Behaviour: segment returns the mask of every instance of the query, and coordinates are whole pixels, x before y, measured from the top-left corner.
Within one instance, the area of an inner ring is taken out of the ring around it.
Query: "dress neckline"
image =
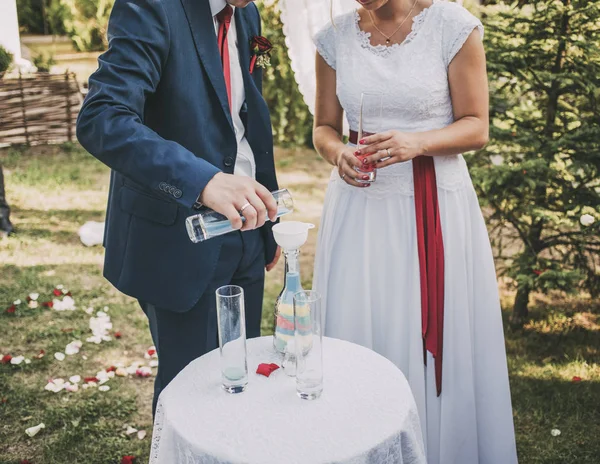
[[[392,51],[396,50],[413,41],[424,23],[429,11],[439,0],[433,0],[431,5],[425,8],[412,18],[411,30],[402,42],[391,44],[393,45],[373,45],[371,42],[371,32],[367,32],[361,29],[360,25],[361,17],[358,8],[354,10],[355,23],[355,29],[362,47],[370,50],[377,55],[382,56],[388,56]]]

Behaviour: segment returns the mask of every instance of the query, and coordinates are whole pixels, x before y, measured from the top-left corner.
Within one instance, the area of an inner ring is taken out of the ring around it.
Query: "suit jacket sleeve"
[[[169,56],[170,33],[167,15],[160,0],[116,0],[108,26],[109,48],[99,59],[99,69],[90,77],[90,90],[78,117],[77,136],[80,142],[91,154],[116,171],[163,196],[167,195],[185,207],[191,208],[206,185],[220,170],[175,142],[166,140],[144,124],[144,110],[146,99],[156,91],[161,75]],[[166,192],[160,189],[165,184],[175,187]]]

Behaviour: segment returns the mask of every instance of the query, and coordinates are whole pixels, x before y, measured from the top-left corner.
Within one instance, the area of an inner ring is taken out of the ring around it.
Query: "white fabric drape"
[[[310,111],[314,114],[316,85],[315,78],[315,60],[316,48],[313,42],[313,38],[331,19],[331,5],[330,0],[279,0],[279,4],[288,53],[298,86]],[[333,0],[333,15],[337,16],[351,11],[358,6],[355,0]]]

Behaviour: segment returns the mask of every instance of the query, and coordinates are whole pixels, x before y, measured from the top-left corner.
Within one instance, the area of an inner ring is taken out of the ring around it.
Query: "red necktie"
[[[223,10],[216,16],[219,23],[218,40],[218,44],[221,57],[225,81],[230,109],[231,111],[232,105],[231,73],[231,68],[228,41],[228,34],[230,27],[233,14],[233,9],[228,3]]]

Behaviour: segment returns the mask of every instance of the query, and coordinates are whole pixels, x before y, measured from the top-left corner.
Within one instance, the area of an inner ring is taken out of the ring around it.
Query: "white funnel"
[[[290,250],[299,249],[307,240],[309,230],[315,228],[313,224],[294,221],[287,222],[281,222],[273,227],[273,232],[275,240],[279,246],[285,250]]]

